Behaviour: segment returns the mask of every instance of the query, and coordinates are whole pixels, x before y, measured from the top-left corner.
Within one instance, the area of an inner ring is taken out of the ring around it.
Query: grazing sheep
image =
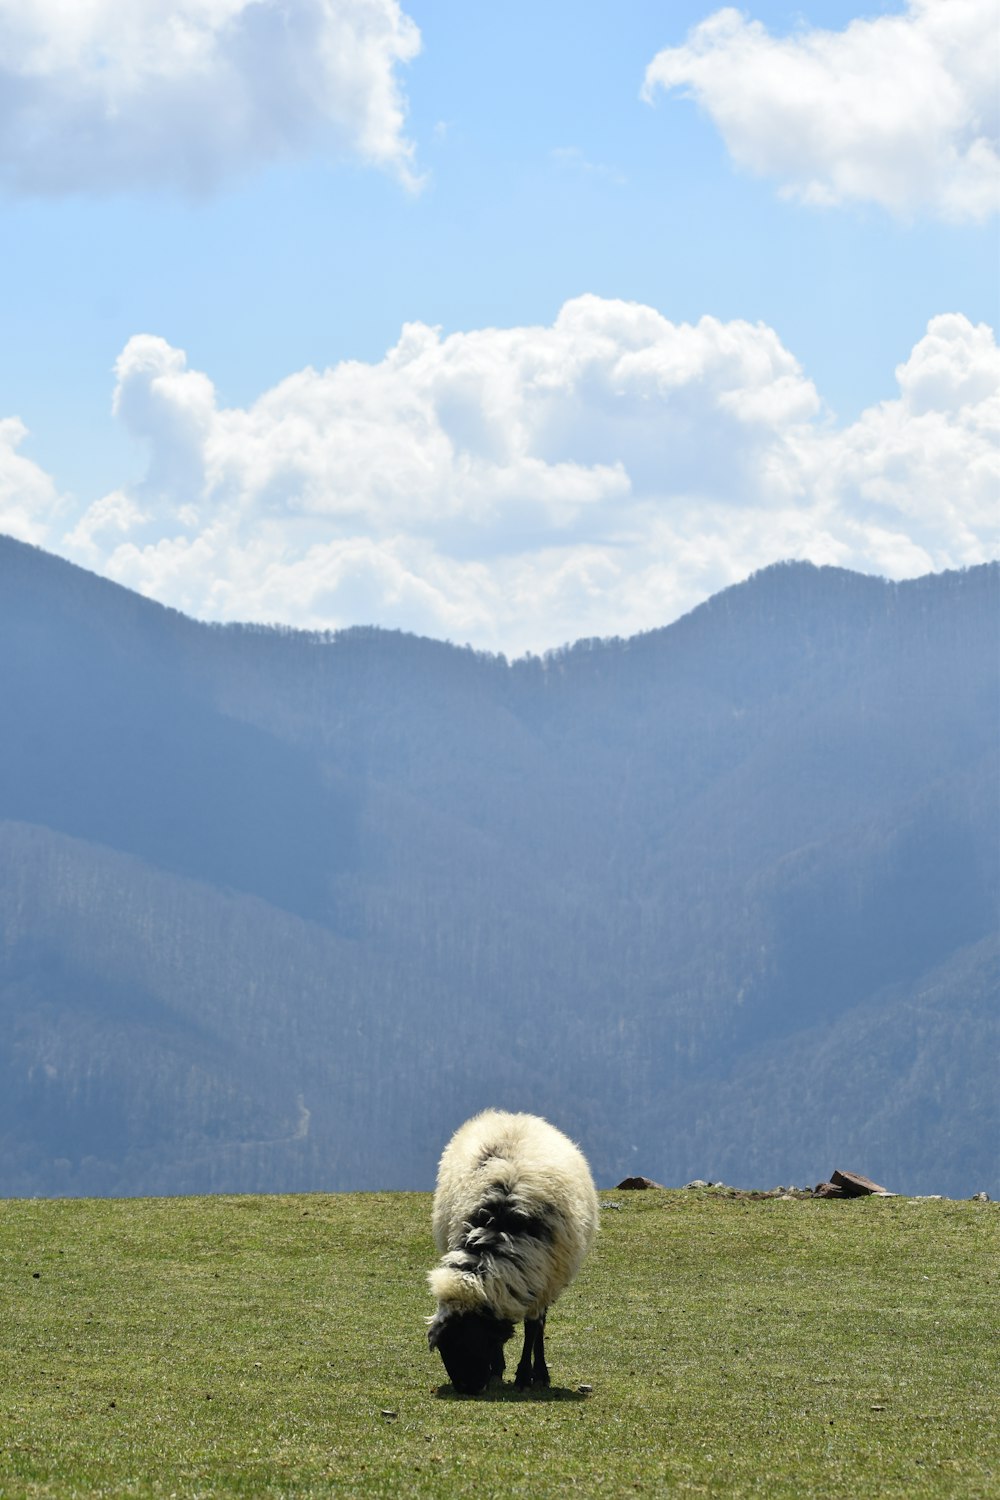
[[[427,1277],[439,1307],[428,1328],[429,1345],[440,1352],[450,1379],[459,1393],[476,1394],[505,1369],[503,1346],[514,1334],[514,1322],[524,1319],[524,1344],[514,1383],[519,1387],[550,1384],[543,1346],[546,1310],[575,1277],[598,1227],[599,1203],[589,1168],[581,1152],[564,1134],[537,1116],[486,1110],[459,1128],[445,1149],[440,1162],[433,1208],[433,1236],[442,1261]]]

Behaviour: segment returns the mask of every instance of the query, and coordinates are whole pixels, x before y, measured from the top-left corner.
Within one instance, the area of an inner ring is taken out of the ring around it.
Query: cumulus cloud
[[[266,516],[309,529],[360,524],[366,531],[450,534],[456,546],[473,537],[476,550],[507,551],[518,532],[530,543],[561,542],[601,524],[617,524],[622,502],[655,490],[665,469],[675,490],[749,495],[758,479],[758,457],[776,428],[812,417],[819,406],[817,393],[770,328],[704,317],[697,325],[674,325],[650,308],[585,296],[566,304],[553,325],[452,334],[413,323],[378,365],[346,362],[321,372],[308,369],[291,376],[246,409],[217,410],[212,384],[163,340],[143,335],[131,340],[118,361],[115,408],[135,434],[149,441],[151,458],[142,504],[147,511],[181,491],[207,500],[215,514]]]
[[[390,170],[412,186],[416,181],[413,146],[404,134],[406,105],[398,70],[420,50],[419,30],[395,0],[72,0],[0,0],[0,176],[19,191],[46,194],[167,186],[200,192],[254,165],[315,149],[349,155]]]
[[[1000,356],[992,330],[955,313],[937,317],[897,371],[898,394],[839,427],[792,354],[767,325],[709,318],[676,325],[650,307],[586,296],[567,303],[551,325],[454,333],[410,324],[381,361],[298,371],[246,407],[221,406],[209,376],[188,366],[184,353],[150,334],[131,338],[118,360],[114,410],[149,455],[143,482],[103,497],[60,526],[52,484],[30,464],[0,491],[34,518],[32,538],[131,587],[202,618],[280,621],[312,629],[373,622],[515,653],[585,636],[632,632],[666,623],[708,595],[779,558],[804,558],[900,578],[998,555],[996,494],[1000,491]],[[24,431],[7,423],[8,449]]]
[[[955,314],[937,318],[897,373],[901,393],[841,430],[834,426],[810,381],[770,327],[739,322],[674,324],[649,307],[584,296],[565,305],[553,325],[442,335],[423,325],[409,325],[382,361],[298,372],[245,408],[220,408],[211,381],[162,339],[132,338],[118,361],[115,411],[150,451],[146,479],[131,495],[105,497],[83,517],[64,545],[89,562],[103,545],[103,568],[121,581],[193,612],[220,618],[271,618],[318,628],[370,620],[511,649],[552,644],[575,635],[635,630],[661,623],[709,592],[778,557],[799,556],[902,576],[990,556],[997,470],[998,354],[992,332]]]
[[[647,68],[644,95],[680,89],[693,96],[719,129],[736,164],[755,173],[779,179],[783,193],[820,206],[857,201],[875,202],[903,218],[922,212],[951,221],[982,221],[1000,206],[1000,7],[997,0],[910,0],[902,14],[854,20],[842,31],[803,29],[784,39],[771,36],[763,24],[730,7],[716,12],[691,31],[683,44],[660,51]]]
[[[27,434],[27,428],[17,416],[0,419],[0,531],[14,536],[20,540],[40,545],[48,537],[51,522],[58,517],[63,503],[53,480],[36,464],[17,451]]]
[[[938,565],[957,565],[1000,555],[1000,354],[992,330],[956,314],[932,318],[925,336],[896,371],[901,397],[869,410],[843,432],[820,441],[811,457],[812,491],[830,507],[839,504],[874,558],[885,556],[883,571],[898,575],[909,571],[915,549]]]

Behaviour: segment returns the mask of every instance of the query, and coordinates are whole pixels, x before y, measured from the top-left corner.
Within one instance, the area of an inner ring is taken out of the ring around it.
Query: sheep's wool
[[[459,1128],[445,1149],[440,1162],[433,1208],[433,1236],[442,1261],[429,1275],[429,1283],[440,1304],[470,1311],[489,1309],[498,1316],[515,1320],[538,1318],[575,1277],[595,1235],[599,1219],[599,1203],[588,1164],[579,1149],[560,1131],[537,1116],[486,1110]]]

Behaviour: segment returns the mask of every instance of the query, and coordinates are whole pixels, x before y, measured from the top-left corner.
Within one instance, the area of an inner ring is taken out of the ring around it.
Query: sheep
[[[476,1395],[505,1370],[503,1346],[513,1335],[515,1322],[524,1320],[524,1343],[514,1382],[519,1389],[551,1382],[543,1348],[546,1310],[575,1277],[597,1231],[600,1207],[590,1170],[582,1153],[563,1133],[537,1116],[489,1109],[461,1125],[445,1148],[439,1165],[432,1220],[434,1243],[442,1259],[427,1277],[439,1305],[428,1326],[429,1348],[440,1352],[449,1378],[459,1394]]]

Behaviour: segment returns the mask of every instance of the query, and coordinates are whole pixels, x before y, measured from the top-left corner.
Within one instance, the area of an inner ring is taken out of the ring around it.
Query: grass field
[[[423,1318],[433,1309],[422,1278],[432,1262],[429,1196],[414,1194],[108,1201],[0,1201],[0,1496],[521,1496],[661,1494],[764,1497],[999,1497],[1000,1205],[903,1199],[835,1201],[730,1198],[713,1191],[603,1193],[602,1234],[583,1272],[550,1316],[547,1347],[554,1385],[549,1392],[515,1392],[509,1385],[473,1401],[454,1397],[425,1342]]]

